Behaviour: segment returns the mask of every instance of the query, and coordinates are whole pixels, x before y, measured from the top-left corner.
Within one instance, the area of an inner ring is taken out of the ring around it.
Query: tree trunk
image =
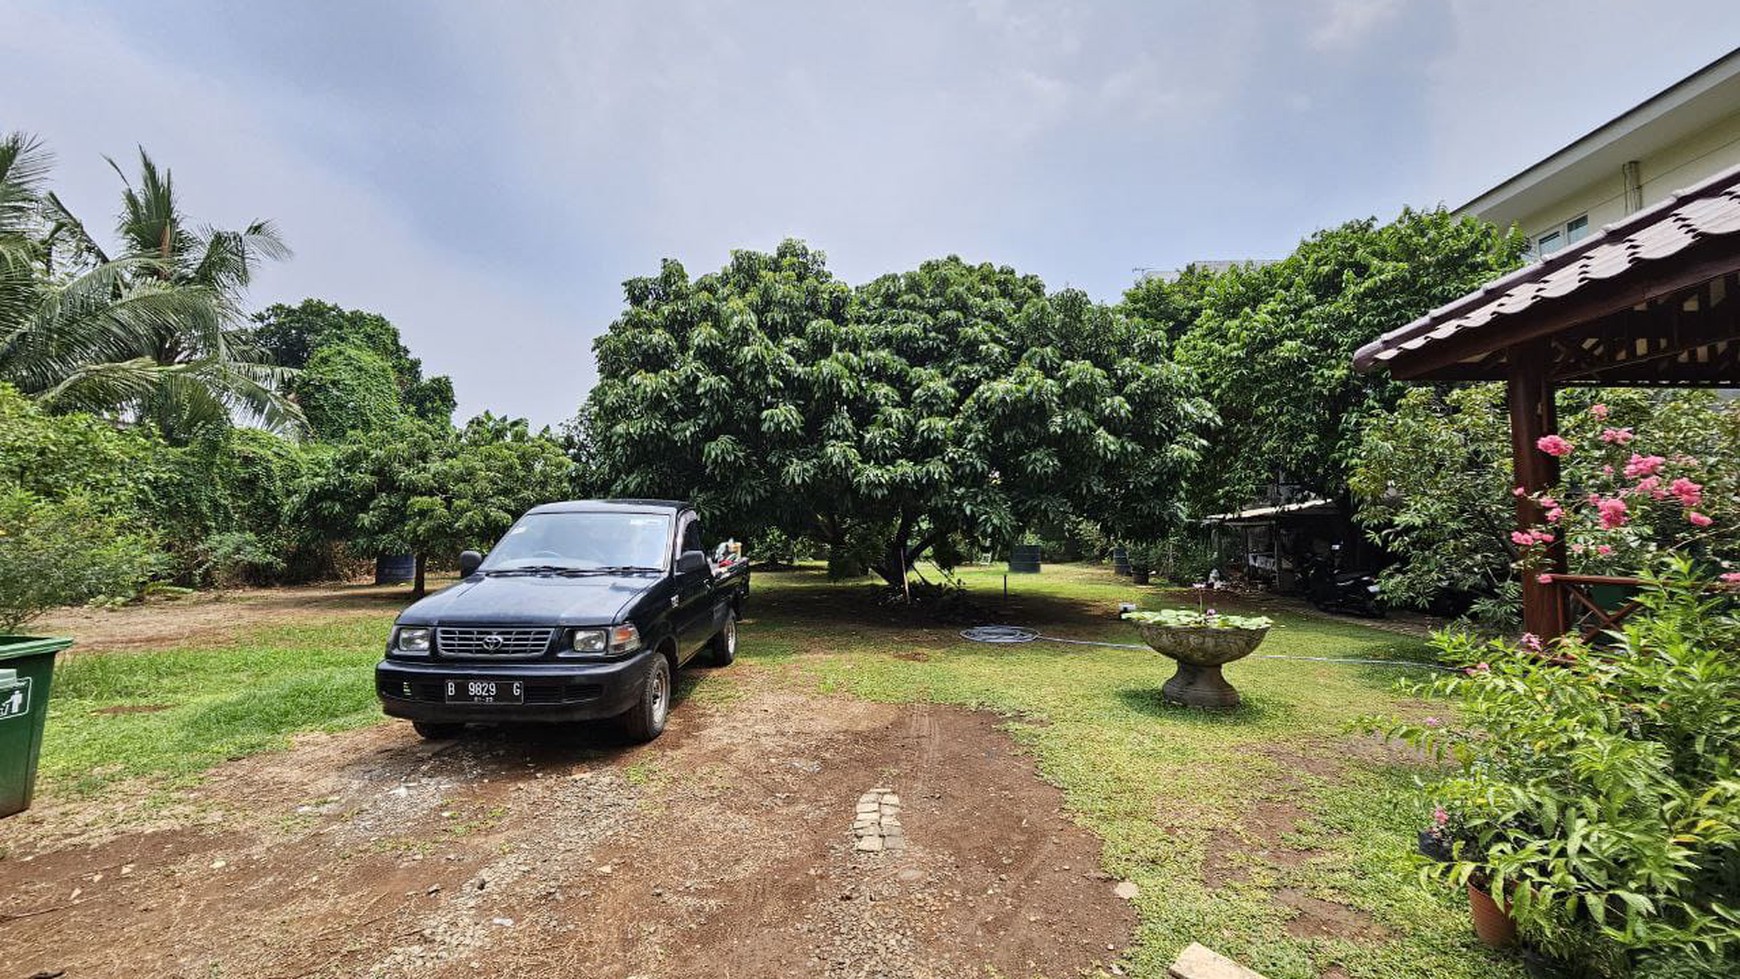
[[[422,598],[426,593],[426,554],[420,553],[415,555],[413,589],[412,598]]]
[[[886,547],[884,559],[871,569],[891,587],[903,588],[907,574],[921,557],[937,542],[941,535],[934,532],[909,544],[910,526],[904,519],[901,529]]]

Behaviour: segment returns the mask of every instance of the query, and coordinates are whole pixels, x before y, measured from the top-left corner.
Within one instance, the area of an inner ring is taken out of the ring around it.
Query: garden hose
[[[1065,644],[1139,650],[1149,650],[1147,645],[1074,639],[1044,635],[1033,629],[1008,625],[980,625],[961,630],[960,636],[972,642],[1001,645],[1030,643],[1036,641],[1045,641]],[[1357,665],[1400,666],[1442,670],[1447,668],[1440,665],[1413,661],[1285,655],[1281,654],[1253,654],[1250,658],[1303,661]]]

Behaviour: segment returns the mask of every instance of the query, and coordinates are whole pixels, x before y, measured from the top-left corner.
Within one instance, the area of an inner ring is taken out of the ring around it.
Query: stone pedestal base
[[[1221,710],[1236,708],[1241,702],[1238,691],[1225,680],[1220,665],[1202,666],[1179,661],[1176,673],[1162,688],[1163,698],[1169,702],[1190,706]]]

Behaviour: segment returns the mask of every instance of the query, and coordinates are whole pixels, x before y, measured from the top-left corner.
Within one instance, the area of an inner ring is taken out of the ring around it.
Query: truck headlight
[[[636,651],[642,647],[638,629],[630,623],[611,627],[589,627],[568,629],[566,647],[557,655],[570,657],[620,655]]]
[[[569,639],[568,646],[573,652],[583,654],[603,654],[606,650],[606,630],[601,628],[578,628],[569,630]]]
[[[424,627],[401,627],[396,630],[393,646],[397,652],[427,655],[430,651],[432,630]]]

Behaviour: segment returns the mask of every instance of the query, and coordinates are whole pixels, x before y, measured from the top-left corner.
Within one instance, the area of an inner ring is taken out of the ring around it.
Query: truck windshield
[[[659,514],[604,512],[556,512],[525,515],[507,532],[479,567],[484,573],[536,568],[557,570],[630,569],[666,570],[670,551],[671,517]]]

